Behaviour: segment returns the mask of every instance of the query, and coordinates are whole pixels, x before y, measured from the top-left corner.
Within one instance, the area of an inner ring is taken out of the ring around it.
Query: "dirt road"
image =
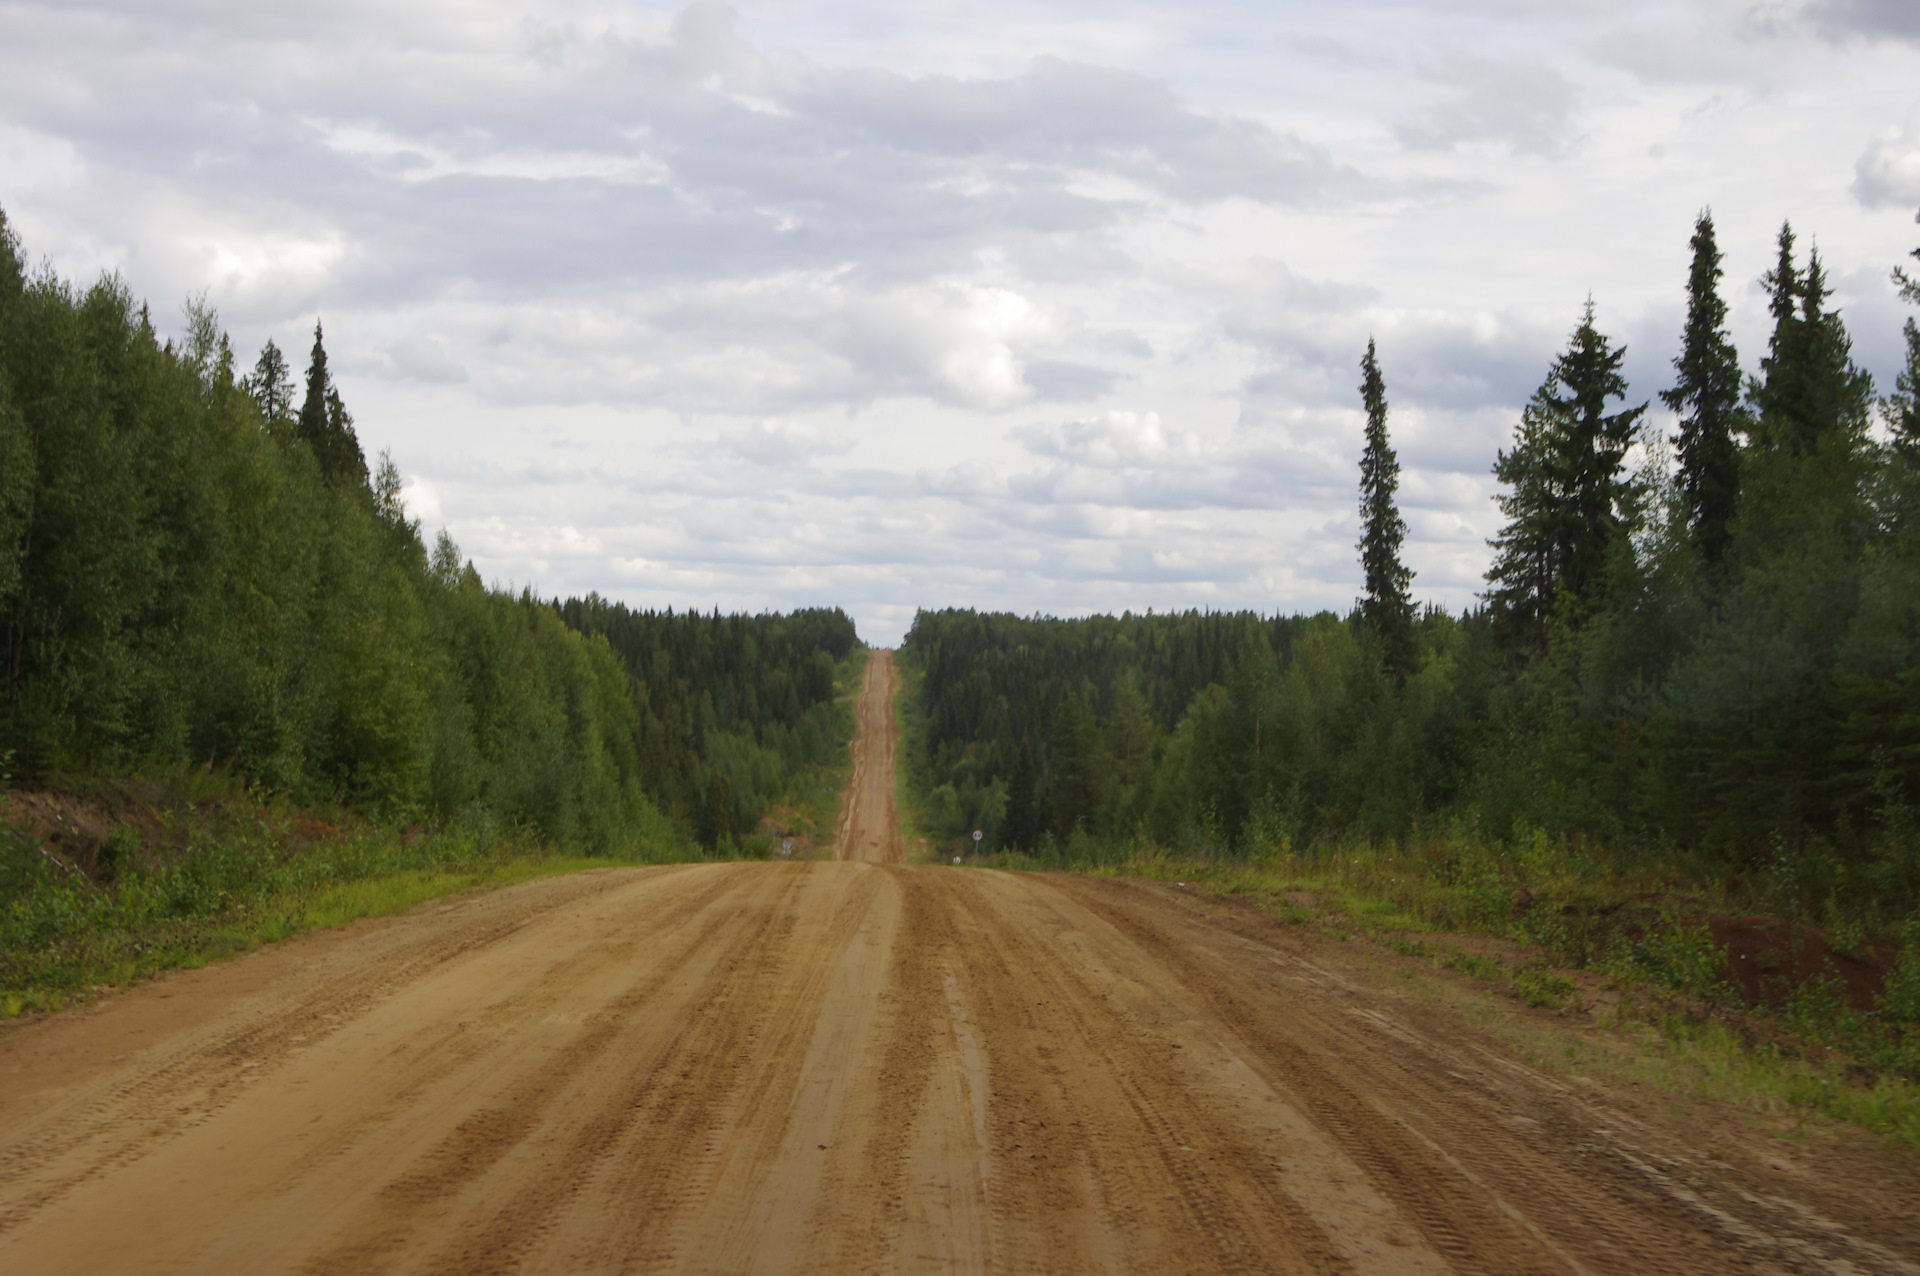
[[[232,963],[170,977],[0,1035],[0,1273],[938,1272],[1920,1272],[1914,1192],[1870,1161],[1782,1142],[1650,1093],[1547,1073],[1520,1062],[1496,1030],[1363,948],[1162,885],[893,864],[819,861],[609,869],[444,903],[410,917],[306,936]]]
[[[851,774],[838,825],[834,853],[835,860],[898,864],[906,858],[896,808],[894,763],[899,741],[892,712],[892,700],[897,687],[892,651],[876,649],[867,654],[856,711],[856,735],[851,747]]]

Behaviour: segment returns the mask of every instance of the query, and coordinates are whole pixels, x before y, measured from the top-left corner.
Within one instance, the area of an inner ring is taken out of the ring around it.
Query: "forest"
[[[751,616],[633,612],[595,597],[558,602],[487,585],[443,530],[430,545],[401,502],[402,478],[385,454],[369,465],[329,368],[319,325],[302,379],[273,341],[244,369],[208,307],[189,302],[185,337],[166,341],[117,277],[82,288],[25,265],[21,246],[0,213],[0,769],[18,789],[189,769],[228,776],[256,798],[338,809],[386,824],[462,829],[482,841],[507,832],[571,853],[653,858],[732,850],[768,807],[814,768],[836,764],[848,731],[834,683],[857,646],[852,623],[838,610]]]
[[[1624,356],[1589,301],[1492,465],[1503,523],[1480,601],[1460,615],[1421,604],[1406,566],[1384,363],[1371,342],[1359,367],[1367,439],[1359,476],[1361,597],[1349,614],[1284,617],[1196,612],[1058,619],[949,610],[920,612],[902,649],[910,686],[907,768],[925,833],[955,851],[977,827],[988,850],[1025,852],[1051,863],[1118,863],[1144,845],[1226,861],[1471,840],[1519,851],[1537,845],[1608,868],[1658,865],[1785,915],[1897,925],[1920,900],[1920,330],[1907,320],[1904,369],[1882,394],[1858,365],[1817,249],[1804,255],[1786,224],[1765,280],[1773,325],[1767,349],[1747,373],[1727,332],[1723,263],[1710,213],[1692,235],[1686,323],[1670,383],[1657,392],[1678,425],[1655,425],[1621,373]],[[1891,284],[1920,304],[1920,281],[1896,266]]]

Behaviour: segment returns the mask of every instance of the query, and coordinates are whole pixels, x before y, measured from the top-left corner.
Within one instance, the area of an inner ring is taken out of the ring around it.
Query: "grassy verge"
[[[1501,1016],[1513,1044],[1540,1065],[1570,1072],[1603,1072],[1673,1093],[1733,1103],[1777,1121],[1817,1117],[1851,1122],[1916,1148],[1920,1140],[1920,948],[1908,942],[1871,1010],[1849,1005],[1834,982],[1809,981],[1778,1006],[1746,1004],[1726,979],[1727,959],[1698,919],[1733,906],[1715,890],[1659,870],[1626,871],[1562,853],[1538,840],[1517,849],[1442,838],[1414,848],[1349,847],[1304,857],[1281,851],[1242,861],[1181,857],[1156,847],[1098,848],[1080,841],[1039,856],[999,855],[981,861],[988,866],[1122,875],[1177,882],[1190,889],[1242,899],[1285,923],[1313,929],[1335,941],[1369,941],[1434,969],[1456,972],[1486,993],[1533,1008],[1537,1017]],[[1597,1031],[1572,1034],[1538,1016],[1575,1018]]]
[[[590,858],[561,854],[514,830],[384,828],[342,812],[316,812],[252,800],[237,782],[186,775],[163,780],[99,784],[84,792],[31,795],[32,822],[19,815],[25,804],[15,795],[14,818],[0,824],[0,1019],[47,1009],[169,969],[194,967],[307,930],[405,910],[430,897],[618,863],[667,862],[690,858],[690,849],[664,839],[631,848],[626,856]]]

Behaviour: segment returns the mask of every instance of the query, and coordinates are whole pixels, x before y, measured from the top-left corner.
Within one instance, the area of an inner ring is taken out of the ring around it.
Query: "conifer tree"
[[[274,341],[270,338],[262,348],[253,371],[243,382],[243,388],[254,401],[271,430],[292,422],[291,410],[293,385],[286,360]]]
[[[333,389],[324,348],[321,324],[317,321],[308,370],[306,376],[305,395],[298,416],[298,436],[311,447],[318,458],[325,449],[327,418],[327,397]]]
[[[1689,304],[1681,354],[1673,362],[1679,377],[1672,389],[1661,392],[1660,398],[1681,418],[1678,438],[1681,488],[1686,501],[1688,524],[1702,561],[1715,574],[1723,563],[1739,491],[1739,456],[1735,434],[1749,428],[1740,401],[1742,386],[1737,354],[1725,327],[1727,306],[1717,293],[1722,270],[1710,209],[1699,214],[1691,244],[1693,255],[1688,284]]]
[[[1608,414],[1608,401],[1625,398],[1626,384],[1620,370],[1626,353],[1594,328],[1594,306],[1590,299],[1567,350],[1559,356],[1523,413],[1513,449],[1499,453],[1494,473],[1509,490],[1497,500],[1509,523],[1491,543],[1498,552],[1488,573],[1494,610],[1508,627],[1537,640],[1557,597],[1564,592],[1590,606],[1597,603],[1609,550],[1623,529],[1632,483],[1622,477],[1626,452],[1647,404]]]
[[[352,419],[344,407],[330,376],[320,323],[316,321],[315,338],[307,375],[305,396],[298,419],[297,433],[310,447],[323,475],[332,486],[344,482],[365,486],[368,476],[364,456],[352,427]]]
[[[18,237],[13,230],[3,208],[0,208],[0,315],[4,314],[19,297],[24,290],[25,272],[20,252]]]
[[[1360,507],[1363,529],[1359,546],[1367,591],[1360,604],[1362,623],[1378,644],[1385,666],[1400,680],[1412,673],[1417,659],[1409,588],[1413,573],[1402,564],[1400,553],[1407,529],[1395,502],[1399,473],[1397,457],[1390,444],[1387,425],[1388,412],[1383,378],[1378,366],[1375,342],[1371,338],[1362,362],[1363,380],[1360,387],[1367,416],[1365,449],[1361,460]]]
[[[1111,802],[1115,768],[1114,760],[1091,707],[1077,694],[1069,694],[1056,715],[1049,757],[1039,785],[1038,799],[1048,826],[1063,841],[1077,831],[1098,832]]]
[[[1002,830],[1007,846],[1019,849],[1031,848],[1037,842],[1041,823],[1036,791],[1039,785],[1039,769],[1032,740],[1023,736],[1015,746],[1008,783],[1006,813]]]
[[[1493,473],[1507,490],[1494,499],[1507,523],[1490,544],[1497,554],[1486,578],[1493,587],[1487,596],[1500,628],[1524,642],[1538,641],[1563,570],[1564,548],[1559,528],[1565,496],[1559,461],[1564,426],[1543,400],[1544,387],[1524,408],[1511,450],[1499,451]]]
[[[369,474],[363,451],[358,441],[351,414],[346,410],[337,390],[329,386],[326,397],[326,434],[332,478],[362,487],[368,484]]]
[[[1768,355],[1761,360],[1762,377],[1749,385],[1749,397],[1758,416],[1756,432],[1763,446],[1801,456],[1811,455],[1828,438],[1856,434],[1865,427],[1872,396],[1871,377],[1851,363],[1851,343],[1838,313],[1825,309],[1830,293],[1817,250],[1811,252],[1803,274],[1794,263],[1794,237],[1789,223],[1784,222],[1778,238],[1779,254],[1775,268],[1764,277],[1775,322]]]
[[[1910,453],[1920,452],[1920,326],[1910,317],[1904,327],[1906,352],[1904,364],[1897,376],[1895,393],[1889,396],[1884,405],[1888,424],[1898,445]]]
[[[29,526],[36,466],[31,436],[25,416],[14,403],[4,365],[0,363],[0,605],[6,601],[20,583],[20,561]],[[0,343],[4,343],[9,317],[24,287],[18,242],[4,214],[0,209]]]

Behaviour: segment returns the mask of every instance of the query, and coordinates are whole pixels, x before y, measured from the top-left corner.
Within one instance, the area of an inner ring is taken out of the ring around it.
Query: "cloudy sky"
[[[116,269],[166,326],[203,289],[244,352],[272,336],[303,366],[316,316],[368,454],[390,448],[428,533],[445,525],[488,578],[556,595],[593,590],[640,605],[757,610],[837,603],[874,643],[897,642],[917,607],[956,605],[1058,614],[1190,607],[1344,611],[1359,591],[1354,490],[1360,442],[1357,360],[1374,335],[1388,381],[1418,595],[1457,608],[1476,593],[1497,521],[1488,466],[1591,294],[1603,329],[1629,345],[1636,401],[1669,385],[1693,215],[1710,204],[1720,225],[1736,339],[1750,370],[1765,346],[1761,274],[1782,217],[1820,246],[1864,364],[1890,385],[1903,314],[1886,276],[1920,238],[1920,7],[1911,0],[1086,0],[616,2],[0,2],[0,200],[33,257],[82,280]]]

